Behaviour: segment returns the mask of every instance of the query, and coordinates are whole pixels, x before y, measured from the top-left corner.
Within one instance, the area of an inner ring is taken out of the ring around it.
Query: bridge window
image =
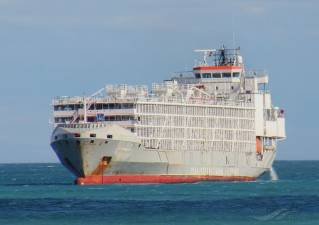
[[[209,73],[203,73],[202,76],[202,78],[211,78],[211,74]]]
[[[224,78],[230,78],[231,77],[231,73],[223,73],[222,76]]]
[[[240,73],[238,72],[234,72],[233,75],[234,78],[238,78],[240,75]]]
[[[212,76],[214,78],[221,78],[221,74],[219,73],[213,73]]]
[[[195,78],[200,78],[201,77],[200,73],[196,73],[195,76]]]

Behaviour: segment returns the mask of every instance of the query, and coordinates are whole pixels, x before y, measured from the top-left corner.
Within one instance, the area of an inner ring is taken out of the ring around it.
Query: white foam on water
[[[270,169],[270,177],[272,181],[278,181],[279,179],[279,178],[274,168],[272,166]]]
[[[263,216],[259,216],[253,217],[255,219],[261,221],[268,221],[282,219],[287,216],[290,212],[288,209],[284,208],[280,209],[278,209],[270,213]]]

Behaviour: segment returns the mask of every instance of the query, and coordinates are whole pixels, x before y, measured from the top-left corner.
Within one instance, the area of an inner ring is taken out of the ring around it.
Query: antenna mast
[[[208,65],[207,60],[207,58],[211,56],[215,51],[216,53],[216,49],[195,49],[194,52],[198,52],[203,53],[203,60],[202,64],[204,65]]]

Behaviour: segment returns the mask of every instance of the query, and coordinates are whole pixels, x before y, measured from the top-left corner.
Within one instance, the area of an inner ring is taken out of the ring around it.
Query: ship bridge
[[[242,76],[243,70],[243,61],[242,57],[239,53],[240,48],[232,49],[227,49],[223,47],[219,49],[198,49],[194,51],[203,54],[203,59],[196,64],[193,68],[193,73],[196,79],[204,79],[201,81],[208,81],[212,82],[213,81],[220,82],[220,79],[239,78]]]

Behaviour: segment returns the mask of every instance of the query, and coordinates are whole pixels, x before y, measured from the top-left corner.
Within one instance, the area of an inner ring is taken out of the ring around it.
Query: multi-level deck
[[[246,72],[238,49],[228,50],[222,48],[218,50],[198,50],[204,54],[204,59],[193,68],[192,76],[179,72],[175,77],[160,84],[153,84],[151,92],[144,86],[131,86],[125,85],[107,86],[91,96],[87,97],[58,97],[53,100],[53,114],[56,131],[65,128],[65,132],[81,133],[81,129],[92,127],[100,128],[110,125],[122,127],[129,133],[124,135],[133,137],[141,150],[134,149],[135,155],[139,155],[139,159],[128,158],[126,163],[134,165],[138,162],[144,162],[143,166],[137,170],[120,169],[113,171],[116,166],[114,159],[106,164],[111,166],[114,161],[113,169],[104,168],[101,176],[113,174],[147,174],[151,171],[157,175],[190,175],[232,177],[247,177],[254,178],[270,167],[275,155],[276,141],[285,137],[283,111],[272,105],[270,93],[267,89],[268,77],[266,73]],[[149,163],[164,163],[167,169],[155,171],[144,165]],[[96,165],[90,169],[74,172],[77,176],[88,177],[94,173]],[[110,156],[105,146],[105,151],[99,150],[97,163]],[[77,167],[69,159],[65,160],[60,156],[61,161],[69,167]],[[154,161],[154,156],[148,155],[147,151],[155,153],[159,159]],[[62,140],[53,133],[53,141]],[[103,138],[108,139],[110,131],[106,131]],[[209,57],[213,55],[213,61],[209,62]],[[179,165],[178,169],[168,169],[173,167]],[[93,139],[94,135],[86,137]],[[59,151],[55,144],[55,151]]]

